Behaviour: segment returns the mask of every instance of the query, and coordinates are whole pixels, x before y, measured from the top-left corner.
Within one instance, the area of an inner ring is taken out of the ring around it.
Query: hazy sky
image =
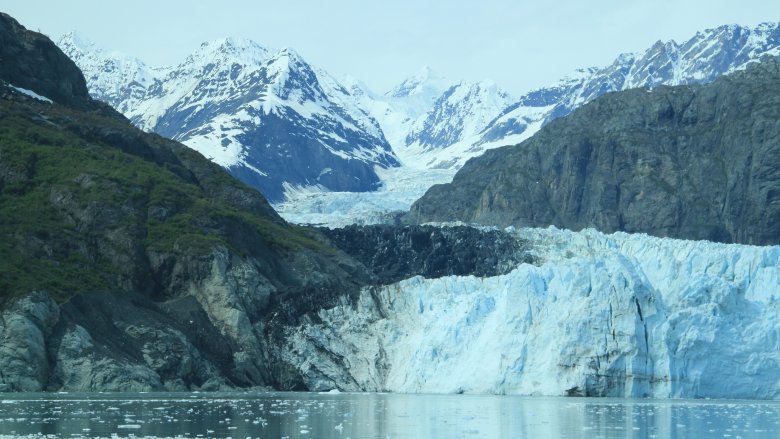
[[[0,7],[28,28],[46,33],[54,39],[74,28],[104,48],[132,54],[152,65],[175,65],[202,42],[226,36],[249,38],[272,48],[292,47],[308,60],[337,76],[349,73],[381,93],[427,65],[451,79],[491,79],[515,95],[550,83],[580,67],[608,65],[619,53],[643,50],[659,39],[686,40],[698,30],[731,23],[747,25],[780,20],[780,2],[767,0],[581,0],[533,1],[521,0],[433,0],[292,0],[260,1],[238,0],[206,1],[138,0],[130,1],[98,0],[2,0]]]

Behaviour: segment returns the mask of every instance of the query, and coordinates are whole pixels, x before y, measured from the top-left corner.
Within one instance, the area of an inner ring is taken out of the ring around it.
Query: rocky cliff
[[[483,230],[465,226],[392,226],[386,225],[354,226],[332,229],[324,228],[320,231],[328,237],[333,245],[359,261],[375,274],[377,283],[388,284],[415,276],[434,278],[450,275],[495,276],[509,271],[522,262],[531,263],[533,259],[521,241],[501,230],[489,229]]]
[[[328,246],[316,231],[286,225],[260,194],[230,177],[225,171],[184,145],[138,130],[114,110],[89,98],[79,69],[44,36],[26,30],[7,15],[0,15],[3,62],[0,71],[0,340],[0,391],[95,390],[213,389],[264,385],[300,389],[300,379],[277,359],[278,330],[301,315],[356,290],[370,278],[368,272],[352,259]]]
[[[51,42],[46,36],[32,31],[28,31],[15,20],[4,14],[0,22],[0,78],[17,86],[27,89],[36,89],[41,94],[64,104],[83,108],[92,104],[88,94],[86,82],[80,71],[66,55],[52,47]]]
[[[576,230],[591,226],[603,231],[645,232],[659,236],[771,245],[780,242],[780,106],[780,61],[769,57],[760,63],[706,85],[636,89],[604,95],[568,116],[551,122],[532,138],[518,145],[494,150],[468,162],[449,184],[434,186],[412,206],[411,216],[422,221],[462,221],[493,225],[546,226],[551,224]]]

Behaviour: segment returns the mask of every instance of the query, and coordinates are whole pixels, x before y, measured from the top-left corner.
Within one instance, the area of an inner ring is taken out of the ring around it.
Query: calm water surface
[[[169,393],[165,394],[0,394],[0,437],[181,437],[286,438],[570,438],[780,438],[780,402],[748,401],[651,400],[519,397],[503,396],[367,394],[267,393],[215,394]]]

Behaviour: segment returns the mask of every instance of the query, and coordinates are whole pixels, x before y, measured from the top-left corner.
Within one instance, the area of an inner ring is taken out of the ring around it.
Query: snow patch
[[[8,84],[10,88],[11,88],[27,96],[37,100],[49,103],[53,103],[52,100],[35,92],[31,90],[19,87],[13,86],[15,85]]]

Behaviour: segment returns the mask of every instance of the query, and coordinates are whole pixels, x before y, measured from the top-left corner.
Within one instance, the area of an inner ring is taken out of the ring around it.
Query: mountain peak
[[[26,89],[48,98],[58,103],[80,109],[95,108],[95,103],[90,99],[83,74],[72,60],[62,53],[50,39],[41,33],[28,30],[9,15],[0,13],[0,57],[3,61],[0,65],[0,82],[5,82],[16,87]]]
[[[476,82],[475,85],[481,89],[491,90],[495,90],[499,89],[499,88],[498,84],[494,81],[490,79],[483,79],[483,80]]]
[[[420,71],[404,80],[397,86],[385,94],[386,96],[398,98],[424,94],[440,94],[455,84],[455,82],[448,79],[434,71],[429,66],[425,65]]]
[[[360,96],[368,94],[371,94],[370,88],[362,81],[355,77],[351,75],[347,74],[343,74],[337,80],[354,96]]]
[[[444,77],[440,74],[434,70],[428,65],[424,65],[412,78],[416,78],[422,81],[434,79],[444,79]]]
[[[62,47],[71,47],[82,52],[102,52],[102,49],[97,46],[94,42],[83,34],[75,30],[71,30],[60,37],[57,43],[57,46]]]
[[[247,65],[256,65],[261,63],[268,59],[271,51],[270,49],[252,40],[244,38],[226,37],[208,41],[203,43],[188,57],[188,61],[192,61],[201,60],[209,62],[219,60],[232,61]]]
[[[293,49],[289,47],[285,47],[275,53],[274,57],[277,58],[286,57],[291,61],[297,63],[303,63],[308,64],[302,56],[298,52]]]

